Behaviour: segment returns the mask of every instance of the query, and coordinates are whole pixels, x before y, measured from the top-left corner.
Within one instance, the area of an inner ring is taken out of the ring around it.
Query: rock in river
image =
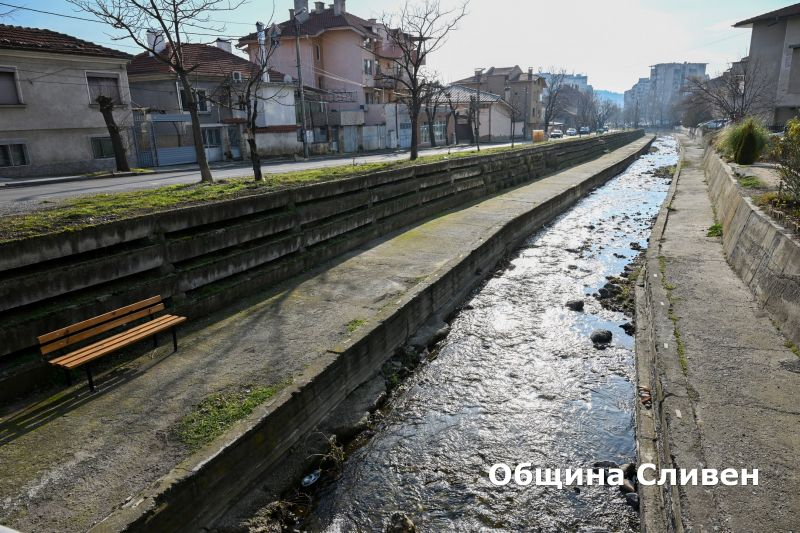
[[[610,343],[612,339],[612,334],[610,331],[603,329],[599,329],[593,331],[590,336],[591,341],[596,345],[604,345]]]
[[[396,512],[392,515],[390,523],[386,529],[386,533],[414,533],[417,531],[415,525],[405,513],[400,512]]]
[[[566,302],[566,307],[574,311],[583,311],[584,307],[584,301],[581,299],[574,299]]]

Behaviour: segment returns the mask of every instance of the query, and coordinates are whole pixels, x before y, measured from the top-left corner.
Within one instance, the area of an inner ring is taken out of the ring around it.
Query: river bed
[[[323,483],[314,493],[314,504],[300,529],[312,531],[383,531],[395,511],[404,512],[420,531],[639,531],[639,516],[616,487],[602,486],[563,487],[491,485],[487,473],[492,464],[530,462],[534,468],[587,468],[597,461],[613,461],[620,464],[635,461],[634,422],[635,381],[633,339],[619,327],[631,320],[623,314],[603,308],[593,295],[606,283],[606,276],[618,275],[647,245],[650,228],[669,187],[669,177],[655,175],[656,168],[677,164],[677,142],[668,136],[656,139],[653,151],[636,160],[627,170],[596,190],[550,224],[530,236],[499,271],[471,296],[452,322],[450,334],[439,344],[435,355],[396,389],[370,437],[348,457],[337,480]],[[613,343],[604,350],[594,348],[588,334],[599,327],[613,332]],[[564,304],[575,297],[585,299],[584,312],[570,311]]]

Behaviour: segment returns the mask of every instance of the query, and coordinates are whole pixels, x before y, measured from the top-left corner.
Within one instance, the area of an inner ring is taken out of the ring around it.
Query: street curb
[[[669,441],[663,412],[665,393],[659,370],[665,360],[678,361],[677,347],[674,342],[664,343],[663,347],[657,344],[658,332],[672,327],[663,304],[667,299],[659,270],[660,247],[669,218],[669,208],[675,195],[684,163],[684,147],[680,142],[679,160],[671,184],[652,229],[645,257],[645,261],[635,287],[636,317],[635,353],[637,382],[637,398],[635,404],[635,429],[638,466],[647,463],[655,464],[658,471],[670,464]],[[639,485],[641,533],[684,532],[680,517],[680,496],[671,492],[671,487],[664,485]],[[648,410],[639,399],[638,392],[643,387],[647,388],[652,398],[652,407]]]
[[[109,175],[95,176],[78,176],[60,177],[33,179],[0,183],[0,188],[31,187],[60,183],[118,178],[156,174],[168,172],[169,171],[152,171],[154,172],[140,173],[132,172],[118,173]]]

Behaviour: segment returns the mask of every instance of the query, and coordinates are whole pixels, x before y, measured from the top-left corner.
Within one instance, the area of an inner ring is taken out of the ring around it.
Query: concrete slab
[[[800,439],[796,430],[800,425],[800,411],[795,396],[800,384],[800,374],[788,370],[785,363],[796,363],[797,357],[784,346],[785,337],[775,328],[748,288],[727,263],[720,239],[705,235],[715,220],[702,167],[702,147],[681,135],[686,166],[681,170],[659,248],[651,253],[665,266],[665,290],[660,279],[651,280],[650,294],[655,347],[673,345],[673,349],[658,349],[654,371],[663,389],[660,394],[662,421],[660,443],[668,452],[665,468],[759,469],[759,486],[674,486],[671,492],[679,519],[676,530],[695,531],[797,531],[800,526]],[[676,330],[685,349],[685,370],[674,348]],[[668,316],[670,308],[676,321],[674,327]],[[648,277],[658,269],[649,264]],[[659,305],[665,298],[671,303]]]

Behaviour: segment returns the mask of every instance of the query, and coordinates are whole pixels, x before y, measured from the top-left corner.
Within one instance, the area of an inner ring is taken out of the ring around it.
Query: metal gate
[[[358,152],[358,126],[342,126],[343,152],[348,153]]]
[[[155,145],[152,128],[152,124],[148,121],[146,116],[141,110],[133,110],[133,130],[132,134],[133,142],[137,157],[137,166],[144,168],[154,167],[157,163],[155,159],[154,148]]]

